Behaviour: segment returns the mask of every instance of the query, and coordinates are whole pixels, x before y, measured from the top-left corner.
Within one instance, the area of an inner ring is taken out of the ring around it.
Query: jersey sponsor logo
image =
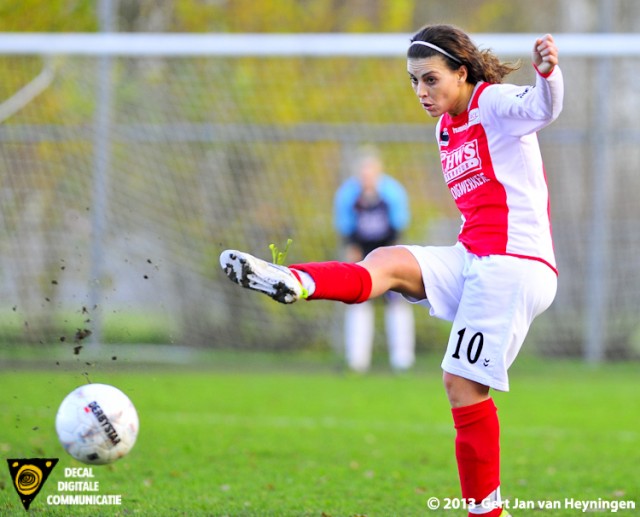
[[[453,127],[452,130],[454,134],[457,134],[467,130],[470,126],[476,125],[480,123],[480,116],[478,108],[474,108],[469,111],[468,116],[468,121],[461,126]]]
[[[483,185],[490,181],[483,173],[479,173],[472,176],[450,187],[450,190],[454,199],[455,200]]]
[[[469,111],[468,118],[468,126],[471,126],[476,125],[480,123],[480,117],[479,108],[474,108]]]
[[[480,158],[478,140],[475,139],[465,143],[457,148],[452,150],[441,151],[440,154],[445,181],[449,184],[465,175],[470,174],[481,169],[482,163]]]

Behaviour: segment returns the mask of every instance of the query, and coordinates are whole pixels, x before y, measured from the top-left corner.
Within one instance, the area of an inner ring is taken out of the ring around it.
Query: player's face
[[[432,117],[438,117],[446,112],[453,116],[460,114],[466,109],[470,94],[470,85],[466,84],[466,69],[463,65],[457,70],[453,71],[447,66],[444,59],[440,56],[433,56],[428,58],[410,58],[407,62],[407,68],[413,88],[424,110],[428,112]]]

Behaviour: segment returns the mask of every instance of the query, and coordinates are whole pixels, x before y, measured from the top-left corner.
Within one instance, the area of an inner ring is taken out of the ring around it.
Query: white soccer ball
[[[139,427],[139,421],[136,409],[128,397],[121,391],[113,386],[102,384],[88,384],[79,387],[73,391],[62,401],[56,416],[56,431],[60,442],[68,454],[86,464],[101,465],[111,463],[129,453],[135,443]]]

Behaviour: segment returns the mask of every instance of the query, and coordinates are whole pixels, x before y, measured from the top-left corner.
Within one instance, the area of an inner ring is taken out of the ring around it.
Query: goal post
[[[0,341],[74,342],[86,327],[100,342],[119,343],[130,340],[196,346],[283,349],[334,345],[340,341],[339,312],[334,304],[298,304],[290,309],[236,290],[220,272],[216,257],[225,248],[242,248],[268,258],[268,245],[293,239],[291,261],[338,259],[338,239],[331,220],[333,193],[349,173],[356,147],[365,143],[378,146],[388,172],[408,186],[413,217],[405,242],[444,244],[455,241],[459,218],[441,178],[432,121],[419,110],[403,69],[409,34],[0,34],[0,71],[7,80],[0,87],[0,105],[12,107],[0,128],[1,210],[4,226],[0,238],[3,257]],[[640,208],[633,197],[639,181],[634,165],[640,142],[634,82],[624,79],[640,65],[640,34],[556,34],[566,81],[565,109],[559,120],[539,133],[550,187],[560,282],[555,304],[535,323],[527,348],[548,355],[582,356],[591,361],[638,356],[640,350],[638,249]],[[535,34],[474,34],[474,42],[505,59],[521,59],[524,65],[507,80],[528,85],[534,77],[528,62]],[[425,314],[417,319],[419,348],[441,351],[444,328]],[[603,91],[603,82],[615,85],[615,95]]]

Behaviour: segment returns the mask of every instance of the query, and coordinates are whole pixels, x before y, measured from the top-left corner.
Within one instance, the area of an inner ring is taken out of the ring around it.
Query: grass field
[[[0,450],[4,458],[56,457],[61,459],[28,511],[34,515],[265,516],[466,516],[464,510],[427,509],[428,498],[437,497],[442,504],[459,496],[450,411],[442,389],[437,358],[421,358],[415,372],[398,377],[381,368],[365,377],[337,372],[335,362],[252,357],[248,361],[214,358],[198,367],[146,367],[127,364],[92,367],[90,381],[114,384],[127,393],[136,404],[142,423],[137,445],[129,456],[112,465],[92,468],[101,495],[121,494],[121,506],[48,506],[47,496],[59,494],[58,482],[65,481],[65,468],[82,466],[63,453],[53,430],[56,408],[66,393],[85,381],[82,363],[46,369],[12,365],[0,373]],[[551,510],[512,510],[513,515],[578,516],[582,509],[566,507],[566,500],[634,501],[636,510],[618,510],[621,515],[640,515],[640,373],[638,364],[613,364],[595,368],[575,362],[521,358],[511,371],[512,392],[495,395],[502,424],[502,496],[512,501],[558,501],[562,508]],[[4,461],[0,469],[0,516],[25,515]]]

